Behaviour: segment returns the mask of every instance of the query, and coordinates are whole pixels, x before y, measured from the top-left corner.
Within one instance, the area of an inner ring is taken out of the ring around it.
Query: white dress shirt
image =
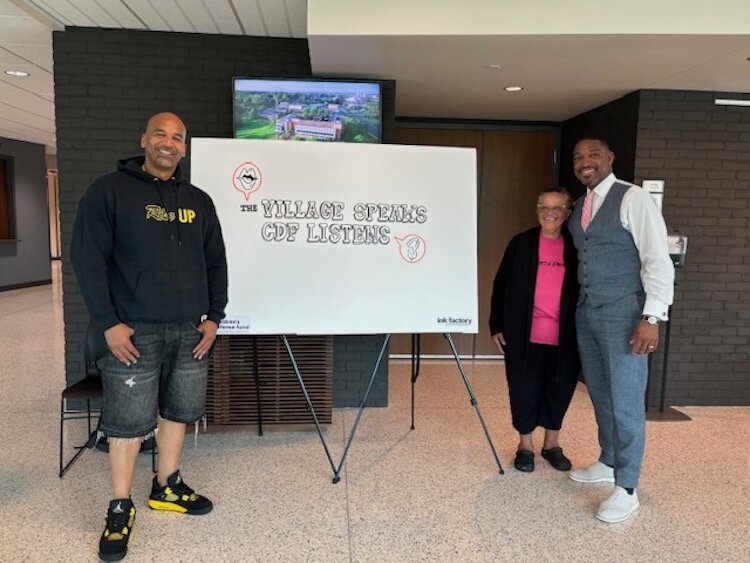
[[[667,320],[668,307],[673,303],[674,281],[674,267],[668,251],[667,229],[662,215],[649,193],[638,186],[632,185],[624,194],[620,209],[620,220],[623,228],[631,234],[641,261],[641,282],[646,295],[646,299],[642,314],[646,316],[655,316],[662,320]],[[630,184],[618,179],[611,173],[593,189],[592,220],[615,182]]]

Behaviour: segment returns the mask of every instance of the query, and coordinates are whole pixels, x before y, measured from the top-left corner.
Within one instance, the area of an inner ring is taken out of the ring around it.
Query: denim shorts
[[[202,337],[196,326],[189,322],[160,324],[148,323],[128,323],[134,330],[131,340],[140,355],[137,363],[127,366],[118,360],[110,353],[106,358],[103,371],[103,407],[99,430],[104,436],[128,438],[149,436],[157,426],[157,414],[167,420],[185,423],[195,422],[204,415],[208,368],[208,354],[200,361],[193,357],[192,350]]]

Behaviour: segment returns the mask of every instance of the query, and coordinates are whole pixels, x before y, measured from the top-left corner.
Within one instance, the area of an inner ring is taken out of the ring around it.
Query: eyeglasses
[[[568,210],[568,206],[555,206],[551,207],[549,206],[537,205],[536,208],[537,212],[553,212],[556,214],[562,214]]]

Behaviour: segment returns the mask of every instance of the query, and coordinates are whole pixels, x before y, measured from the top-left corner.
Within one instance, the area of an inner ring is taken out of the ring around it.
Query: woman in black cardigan
[[[520,439],[514,465],[520,471],[531,472],[534,468],[533,430],[539,425],[545,428],[544,444],[541,454],[556,470],[567,471],[572,466],[559,444],[559,434],[563,418],[572,398],[580,368],[574,322],[578,291],[576,250],[564,224],[570,213],[571,197],[564,188],[554,187],[545,190],[540,194],[537,205],[537,215],[540,225],[515,236],[508,245],[495,278],[491,300],[490,331],[494,344],[504,353],[513,425],[519,433]]]

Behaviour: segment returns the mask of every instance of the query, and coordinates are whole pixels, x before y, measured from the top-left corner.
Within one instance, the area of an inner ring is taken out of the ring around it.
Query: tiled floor
[[[539,459],[534,474],[521,474],[510,466],[517,441],[510,423],[501,363],[466,363],[466,369],[507,474],[499,476],[485,438],[454,363],[425,363],[417,387],[417,430],[409,431],[409,365],[391,363],[389,408],[366,410],[338,485],[331,484],[331,472],[315,432],[271,429],[261,438],[252,429],[202,433],[196,449],[188,439],[182,468],[186,480],[215,501],[215,511],[201,518],[150,512],[145,504],[151,476],[149,456],[139,458],[133,497],[139,510],[127,562],[280,562],[639,561],[750,561],[750,471],[747,438],[750,433],[750,408],[680,408],[693,420],[681,422],[649,422],[639,515],[622,525],[605,525],[592,516],[599,502],[608,495],[608,487],[577,485]],[[0,434],[0,561],[94,561],[109,491],[106,455],[88,450],[61,481],[57,476],[58,395],[64,384],[62,318],[58,284],[0,293],[0,411],[4,414]],[[584,387],[579,386],[563,430],[563,446],[575,464],[590,463],[597,455],[593,413]],[[353,423],[355,411],[339,409],[325,432],[335,460],[343,451],[345,430]]]

